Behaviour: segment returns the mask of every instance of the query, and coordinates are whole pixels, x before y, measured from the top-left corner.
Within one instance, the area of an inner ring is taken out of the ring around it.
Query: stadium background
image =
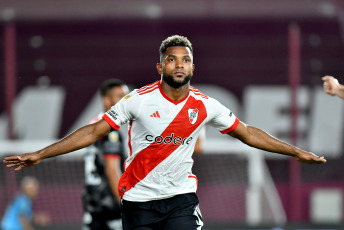
[[[77,1],[8,1],[0,1],[0,10],[2,14],[0,42],[0,67],[0,91],[4,100],[0,100],[0,112],[3,120],[8,109],[5,93],[8,89],[5,80],[5,30],[12,25],[16,31],[16,95],[29,86],[35,86],[42,76],[48,76],[52,86],[61,86],[66,94],[57,139],[66,135],[94,95],[100,82],[110,77],[119,77],[135,88],[160,79],[154,66],[158,61],[158,48],[164,38],[173,34],[180,34],[189,37],[194,47],[196,71],[192,80],[192,84],[209,84],[223,87],[238,99],[241,110],[245,108],[245,90],[250,86],[288,86],[288,41],[288,29],[291,23],[297,24],[301,32],[301,85],[312,89],[321,85],[321,77],[326,74],[337,76],[341,80],[344,65],[343,32],[344,2],[338,1],[305,0],[301,1],[211,1],[202,0],[182,1]],[[44,169],[37,167],[16,174],[0,166],[0,215],[18,187],[18,180],[26,174],[35,175],[41,182],[42,188],[40,198],[35,202],[37,210],[49,210],[53,223],[48,229],[58,226],[71,227],[78,225],[82,215],[80,197],[83,180],[83,162],[79,159],[56,163],[52,160],[45,162]],[[201,209],[209,229],[249,228],[245,220],[245,207],[239,208],[232,214],[231,209],[245,199],[244,190],[240,184],[248,180],[242,169],[248,166],[245,160],[225,154],[205,154],[195,157],[194,173],[199,177],[199,195],[204,204]],[[343,212],[339,222],[326,221],[318,224],[311,221],[311,194],[315,189],[322,188],[344,190],[343,153],[341,144],[340,150],[328,159],[328,164],[319,167],[300,165],[299,206],[301,214],[294,216],[292,208],[295,197],[290,197],[290,161],[285,158],[267,158],[266,162],[277,189],[288,219],[286,228],[295,229],[303,227],[324,228],[339,228],[343,221]],[[282,138],[290,134],[290,129],[276,135]],[[303,113],[308,117],[312,108],[310,103]],[[21,139],[20,127],[14,134],[14,139]],[[268,222],[252,227],[275,226]],[[311,134],[306,132],[299,135],[305,138]],[[237,114],[244,115],[245,111],[238,110]],[[65,205],[73,203],[71,207]]]

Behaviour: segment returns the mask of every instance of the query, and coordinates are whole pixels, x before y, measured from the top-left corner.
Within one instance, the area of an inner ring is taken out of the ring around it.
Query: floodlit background
[[[126,81],[132,89],[160,80],[155,67],[159,59],[158,50],[162,40],[171,35],[178,34],[190,38],[194,48],[195,73],[191,83],[205,93],[217,99],[228,107],[245,123],[256,126],[283,140],[328,158],[326,165],[301,165],[288,158],[254,150],[210,128],[207,131],[203,154],[195,157],[194,172],[199,178],[198,194],[206,229],[272,229],[340,229],[343,225],[344,160],[343,153],[343,137],[344,101],[327,95],[322,90],[321,76],[332,75],[344,82],[344,0],[189,0],[185,1],[129,0],[0,0],[0,157],[35,150],[51,143],[85,124],[102,109],[97,87],[107,78],[116,77]],[[34,202],[34,210],[48,214],[51,218],[51,225],[37,229],[80,229],[82,216],[81,196],[83,183],[83,150],[48,160],[39,165],[16,173],[0,165],[0,217],[19,188],[19,180],[26,175],[32,175],[38,178],[41,184],[40,197]]]

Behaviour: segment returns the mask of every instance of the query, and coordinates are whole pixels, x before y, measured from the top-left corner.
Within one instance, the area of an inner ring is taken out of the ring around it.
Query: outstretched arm
[[[108,134],[111,130],[111,126],[104,120],[100,120],[99,122],[89,125],[83,127],[77,130],[61,140],[41,150],[35,152],[18,155],[14,156],[6,157],[3,162],[9,167],[18,167],[14,170],[20,170],[27,167],[35,165],[41,162],[43,159],[52,157],[74,151],[83,148],[92,144],[99,138]]]
[[[250,126],[245,125],[244,123],[240,122],[236,129],[229,133],[228,134],[238,139],[249,146],[264,150],[266,151],[273,152],[294,157],[296,160],[302,163],[315,164],[319,164],[327,162],[323,157],[316,156],[315,154],[308,152],[286,143],[272,136],[260,129]]]
[[[325,76],[321,79],[324,81],[323,86],[325,93],[329,94],[330,95],[334,96],[336,95],[341,98],[344,99],[344,85],[341,85],[336,78],[335,78],[331,76]]]

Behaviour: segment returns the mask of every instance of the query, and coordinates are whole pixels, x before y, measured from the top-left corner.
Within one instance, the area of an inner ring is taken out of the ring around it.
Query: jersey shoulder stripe
[[[198,90],[197,88],[190,86],[190,91],[191,91],[196,95],[201,96],[203,98],[208,99],[208,96],[207,96]]]
[[[153,84],[147,85],[142,87],[136,90],[139,92],[141,92],[149,89],[155,86],[154,82]]]
[[[160,88],[157,86],[153,88],[142,92],[138,92],[139,95],[143,95],[154,91]]]
[[[138,89],[138,91],[145,90],[145,89],[150,88],[159,83],[157,82],[159,81],[156,81],[152,83],[141,87],[141,88]]]
[[[158,81],[155,82],[149,85],[142,87],[139,89],[137,91],[138,94],[141,95],[151,92],[159,88],[159,86]]]

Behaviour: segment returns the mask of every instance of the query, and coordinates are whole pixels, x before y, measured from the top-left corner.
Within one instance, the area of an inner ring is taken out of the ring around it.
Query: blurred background
[[[206,229],[343,229],[343,206],[344,178],[343,135],[344,101],[327,95],[322,90],[321,76],[332,75],[343,83],[344,61],[344,1],[340,0],[211,0],[166,1],[148,0],[96,0],[0,0],[0,156],[4,156],[36,150],[49,144],[85,124],[102,109],[97,89],[105,79],[114,77],[122,79],[135,89],[160,79],[155,67],[159,59],[159,45],[167,36],[178,34],[188,37],[193,44],[195,69],[192,85],[226,105],[245,123],[256,126],[283,140],[326,157],[328,161],[325,165],[301,165],[288,158],[254,150],[207,127],[203,154],[195,156],[194,172],[199,178],[198,194]],[[40,182],[40,195],[34,204],[34,209],[51,215],[51,224],[40,229],[80,229],[82,216],[81,195],[84,177],[82,151],[47,160],[41,165],[18,172],[0,167],[0,216],[18,191],[20,179],[27,175],[35,176]]]

